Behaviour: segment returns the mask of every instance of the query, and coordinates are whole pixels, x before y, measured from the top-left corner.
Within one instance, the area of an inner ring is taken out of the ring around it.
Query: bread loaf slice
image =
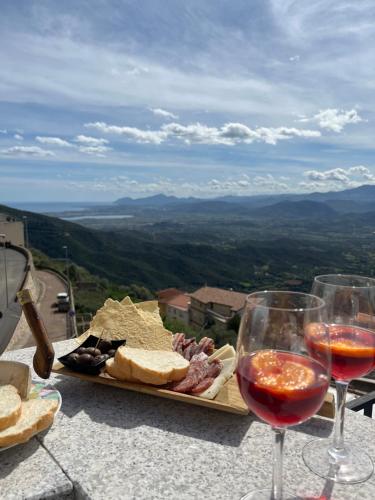
[[[130,370],[128,366],[121,366],[116,362],[114,358],[111,358],[106,361],[106,370],[109,375],[114,378],[122,381],[135,382],[141,382],[133,377],[132,376]]]
[[[31,372],[29,366],[23,363],[15,361],[4,360],[0,360],[0,385],[6,385],[10,384],[17,388],[20,397],[24,400],[28,399],[29,394],[31,386]]]
[[[21,398],[16,388],[12,385],[0,385],[0,431],[6,428],[15,424],[19,418],[21,414],[21,405],[22,403]]]
[[[156,385],[163,385],[169,382],[182,380],[185,377],[189,367],[189,362],[178,353],[171,351],[150,350],[140,349],[124,346],[117,350],[115,358],[115,363],[121,371],[134,379],[147,384]]]
[[[30,401],[22,402],[21,411],[21,416],[15,424],[0,432],[0,446],[4,447],[25,442],[29,440],[33,435],[49,427],[53,423],[54,415],[58,407],[58,402],[54,400],[31,399]]]

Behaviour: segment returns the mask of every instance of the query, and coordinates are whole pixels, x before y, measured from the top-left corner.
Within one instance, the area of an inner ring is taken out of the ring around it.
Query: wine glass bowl
[[[250,499],[273,498],[278,500],[282,498],[281,485],[281,462],[282,444],[285,428],[305,421],[317,412],[322,404],[329,385],[330,375],[330,353],[328,332],[324,322],[325,318],[325,305],[323,300],[312,295],[294,292],[269,291],[254,293],[248,296],[239,331],[237,346],[237,364],[236,373],[241,394],[249,409],[260,418],[272,426],[276,433],[276,444],[275,453],[276,461],[272,489],[250,494],[243,498]],[[312,330],[323,346],[315,356],[314,346],[308,344]]]
[[[333,442],[326,440],[318,440],[308,443],[304,449],[303,456],[306,465],[314,472],[322,477],[341,483],[355,483],[367,480],[373,472],[373,464],[371,459],[360,449],[344,442],[343,430],[344,426],[344,411],[348,384],[351,379],[365,376],[375,368],[375,279],[353,275],[326,275],[315,277],[312,292],[323,299],[326,304],[327,316],[327,327],[329,334],[329,343],[332,359],[332,375],[336,381],[336,416],[334,436]],[[325,341],[315,341],[313,333],[311,344],[317,354],[324,345]]]

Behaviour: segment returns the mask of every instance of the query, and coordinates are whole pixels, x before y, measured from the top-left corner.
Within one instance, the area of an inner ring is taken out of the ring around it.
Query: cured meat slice
[[[189,345],[187,347],[184,351],[183,355],[185,359],[190,360],[192,359],[195,354],[199,354],[197,352],[196,353],[198,345],[196,343],[195,338],[194,341]]]
[[[199,393],[204,391],[212,384],[214,379],[219,375],[223,365],[219,359],[215,359],[209,364],[207,354],[201,353],[199,355],[194,355],[190,363],[190,367],[186,376],[183,380],[174,384],[170,387],[172,391],[187,393],[189,392],[194,393]],[[207,378],[212,380],[204,382]]]
[[[210,363],[208,363],[206,377],[202,380],[194,387],[189,391],[193,394],[199,394],[205,391],[211,386],[215,379],[220,373],[224,364],[219,359],[215,359]]]
[[[203,353],[200,354],[193,357],[190,362],[190,366],[186,376],[183,380],[171,385],[171,390],[184,393],[188,392],[194,387],[202,380],[206,377],[209,364],[207,360],[207,356]]]
[[[198,384],[193,388],[192,387],[191,393],[194,394],[199,394],[205,391],[206,390],[211,386],[215,379],[214,377],[207,377],[204,379]]]
[[[194,338],[186,339],[184,340],[183,345],[183,349],[186,349],[190,344],[195,343],[196,343],[196,339],[193,337]]]
[[[207,376],[216,378],[220,373],[223,366],[223,364],[221,360],[219,359],[215,359],[210,363],[208,363]]]
[[[185,338],[185,334],[183,333],[176,333],[173,338],[173,349],[174,351],[179,353],[179,354],[183,355],[184,346]]]
[[[207,354],[208,355],[212,354],[214,349],[214,342],[212,339],[207,337],[204,337],[200,340],[199,345],[199,352],[203,352]]]

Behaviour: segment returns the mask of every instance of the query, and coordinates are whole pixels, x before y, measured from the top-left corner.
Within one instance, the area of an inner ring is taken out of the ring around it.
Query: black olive
[[[107,353],[109,357],[113,357],[115,355],[116,351],[115,349],[110,349]]]
[[[99,363],[107,360],[108,359],[108,355],[107,354],[103,354],[101,355],[95,356],[94,361],[95,364],[99,364]]]
[[[88,348],[87,348],[86,352],[91,355],[94,356],[94,357],[102,354],[100,350],[94,347],[90,347]]]
[[[85,366],[92,364],[94,357],[91,355],[87,353],[86,353],[79,355],[77,359],[77,364],[79,364]]]
[[[112,347],[112,346],[111,342],[105,340],[101,340],[98,345],[98,347],[101,351],[103,353],[107,353]]]
[[[68,358],[67,358],[69,362],[74,363],[76,363],[79,356],[79,354],[75,352],[76,353],[73,353],[69,354]]]
[[[76,351],[76,353],[80,354],[78,355],[85,354],[87,352],[86,348],[82,347],[79,347]]]

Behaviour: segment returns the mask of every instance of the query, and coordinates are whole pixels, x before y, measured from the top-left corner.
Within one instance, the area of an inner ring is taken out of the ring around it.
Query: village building
[[[198,328],[202,328],[213,323],[217,323],[226,324],[233,316],[242,314],[245,304],[247,294],[211,287],[205,286],[190,294],[189,321],[191,325]]]
[[[167,306],[169,302],[170,301],[174,298],[180,295],[184,295],[186,293],[182,291],[175,288],[168,288],[158,291],[157,293],[159,310],[160,314],[163,319],[167,316]]]

